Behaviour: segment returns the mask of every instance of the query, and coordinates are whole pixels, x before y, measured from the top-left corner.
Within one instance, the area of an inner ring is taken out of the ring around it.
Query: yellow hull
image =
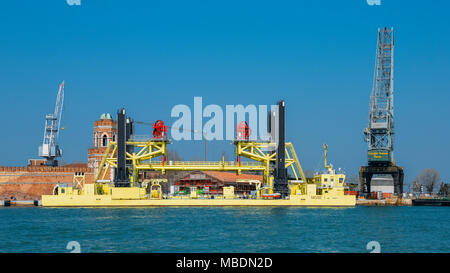
[[[255,199],[158,199],[154,200],[150,199],[112,199],[110,195],[93,195],[95,196],[79,195],[66,196],[62,195],[44,195],[42,198],[42,205],[45,207],[144,207],[173,206],[301,206],[324,207],[351,207],[355,206],[356,202],[355,196],[324,197],[322,198],[299,197],[295,196],[285,200],[275,199],[277,200]]]

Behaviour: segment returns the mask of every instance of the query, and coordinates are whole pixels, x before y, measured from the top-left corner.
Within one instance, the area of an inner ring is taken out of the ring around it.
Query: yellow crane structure
[[[153,125],[153,138],[145,141],[137,141],[132,138],[133,125],[130,119],[126,119],[124,109],[118,113],[118,119],[123,120],[123,130],[126,134],[122,138],[118,137],[118,141],[110,142],[103,157],[95,178],[95,182],[104,181],[109,169],[113,166],[116,170],[123,170],[118,172],[119,177],[115,177],[115,182],[120,181],[121,186],[137,186],[140,171],[160,171],[163,175],[168,171],[234,171],[237,175],[249,171],[259,171],[263,173],[263,183],[261,188],[266,189],[266,194],[274,194],[274,189],[284,197],[289,194],[289,180],[299,182],[307,182],[293,144],[285,141],[285,106],[284,101],[278,101],[278,112],[271,112],[269,123],[269,128],[272,123],[277,126],[276,130],[269,129],[271,135],[268,141],[255,141],[250,139],[250,129],[245,121],[239,123],[236,129],[236,139],[232,142],[235,146],[236,162],[218,161],[214,162],[208,161],[201,162],[185,161],[166,161],[167,146],[170,142],[166,134],[167,128],[162,121],[158,120]],[[293,177],[289,178],[287,174],[287,169],[291,169]],[[241,161],[241,157],[251,160]],[[128,168],[124,165],[127,161]]]
[[[160,171],[163,175],[168,171],[233,171],[237,174],[250,171],[261,171],[263,174],[263,183],[262,187],[272,188],[270,177],[270,163],[276,161],[276,152],[269,152],[277,143],[242,140],[234,141],[238,162],[220,161],[168,161],[164,160],[167,152],[167,146],[170,142],[166,140],[130,141],[126,141],[126,145],[134,147],[134,152],[130,153],[126,151],[126,160],[132,163],[132,172],[130,175],[130,184],[133,185],[138,181],[140,171]],[[95,178],[95,182],[103,182],[108,172],[112,167],[117,168],[117,142],[111,141],[107,147]],[[307,181],[292,143],[288,142],[286,145],[286,168],[290,168],[296,181]],[[241,161],[241,157],[248,158],[255,162]]]

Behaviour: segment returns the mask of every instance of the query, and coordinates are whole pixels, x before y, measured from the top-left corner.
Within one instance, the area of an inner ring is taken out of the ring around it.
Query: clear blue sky
[[[395,110],[396,126],[395,155],[397,163],[405,168],[408,183],[424,168],[437,168],[445,181],[450,181],[450,169],[448,165],[449,144],[450,26],[448,1],[382,1],[380,6],[368,6],[365,0],[341,1],[134,1],[104,1],[82,0],[80,6],[68,6],[65,0],[31,1],[3,1],[0,7],[0,77],[1,105],[0,165],[25,165],[27,158],[37,158],[37,148],[42,138],[45,114],[53,111],[58,83],[66,79],[66,97],[62,123],[65,129],[60,139],[66,162],[87,161],[87,149],[92,143],[93,122],[104,112],[114,113],[123,105],[135,120],[152,121],[161,119],[171,123],[170,110],[176,104],[193,105],[193,96],[203,96],[204,104],[273,104],[282,97],[287,103],[288,139],[293,142],[305,169],[315,169],[320,166],[322,143],[328,143],[330,160],[336,166],[345,168],[349,174],[357,173],[359,166],[366,163],[366,144],[363,140],[362,130],[366,126],[369,96],[371,89],[378,27],[393,26],[395,33]],[[200,159],[203,155],[203,142],[174,143],[174,147],[186,159]],[[209,158],[217,160],[225,149],[232,158],[233,146],[227,142],[210,142]],[[138,134],[150,134],[149,128],[137,127]]]

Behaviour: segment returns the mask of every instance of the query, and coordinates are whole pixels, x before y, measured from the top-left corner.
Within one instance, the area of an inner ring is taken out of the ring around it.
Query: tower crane
[[[370,99],[368,123],[368,127],[364,130],[365,140],[368,144],[368,161],[369,165],[393,165],[394,139],[394,69],[394,42],[393,29],[384,28],[378,32],[378,41],[375,68],[373,86]]]
[[[54,112],[46,115],[45,120],[44,134],[42,143],[39,147],[39,156],[45,158],[47,161],[47,166],[58,166],[57,158],[62,156],[62,150],[59,146],[57,142],[59,134],[62,114],[64,98],[64,87],[65,83],[63,80],[60,85],[58,90]]]
[[[360,169],[360,190],[366,197],[371,193],[371,182],[373,175],[392,175],[394,186],[394,194],[399,195],[403,194],[403,181],[404,175],[403,168],[395,165],[394,160],[394,61],[394,39],[393,28],[378,29],[378,37],[375,66],[373,86],[370,97],[368,123],[368,127],[364,129],[365,140],[368,144],[368,153],[367,151],[368,166],[362,166]]]

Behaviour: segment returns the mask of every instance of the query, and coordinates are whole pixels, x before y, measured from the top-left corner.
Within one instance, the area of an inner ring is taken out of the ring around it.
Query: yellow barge
[[[69,198],[63,198],[56,196],[43,196],[42,205],[46,207],[143,207],[188,206],[283,206],[281,207],[290,206],[325,207],[351,207],[355,206],[355,197],[348,195],[344,197],[320,197],[316,198],[295,196],[285,200],[276,199],[272,200],[256,199],[162,199],[158,200],[144,199],[116,199],[112,196],[73,196]]]
[[[356,202],[356,197],[352,195],[344,195],[344,185],[330,186],[326,181],[336,180],[338,184],[344,184],[338,180],[344,178],[344,174],[321,174],[314,177],[315,183],[295,183],[291,184],[291,192],[295,193],[284,199],[273,199],[273,197],[264,197],[259,194],[257,196],[237,197],[233,194],[233,187],[224,187],[224,192],[227,193],[222,196],[200,196],[195,192],[191,192],[191,196],[162,196],[158,191],[152,190],[152,194],[147,194],[147,188],[135,187],[116,187],[105,184],[98,183],[92,184],[85,184],[82,190],[71,187],[57,187],[55,195],[46,195],[42,196],[42,205],[46,207],[132,207],[155,206],[319,206],[342,207],[355,206]]]
[[[224,194],[220,196],[201,195],[196,189],[192,189],[189,196],[163,196],[160,183],[168,181],[164,179],[155,179],[145,180],[140,187],[115,187],[112,182],[97,182],[93,184],[84,184],[83,175],[74,176],[74,187],[56,187],[54,195],[42,195],[42,205],[46,207],[133,207],[186,206],[295,206],[328,207],[353,207],[356,203],[356,195],[345,195],[345,174],[337,174],[332,166],[326,164],[326,145],[325,150],[325,165],[326,171],[315,175],[313,179],[299,180],[289,180],[289,187],[290,196],[280,200],[273,192],[272,179],[269,187],[261,187],[261,182],[257,180],[253,181],[244,180],[239,182],[248,183],[255,183],[257,187],[254,195],[242,196],[235,196],[233,186],[223,188]]]
[[[269,141],[262,142],[254,141],[249,138],[250,130],[246,123],[241,122],[236,139],[233,143],[236,147],[236,162],[179,162],[165,161],[166,145],[170,142],[165,133],[167,128],[160,120],[153,125],[154,130],[152,139],[141,141],[133,140],[134,128],[131,119],[126,117],[124,108],[118,112],[118,132],[117,141],[111,141],[107,147],[96,174],[95,183],[91,184],[85,183],[83,174],[75,174],[72,186],[58,186],[52,195],[42,195],[42,203],[43,207],[130,207],[153,206],[318,206],[322,207],[355,206],[357,197],[345,194],[345,174],[336,172],[326,161],[327,146],[324,144],[324,159],[325,171],[315,174],[313,178],[306,178],[300,164],[292,143],[285,142],[284,111],[285,101],[279,101],[277,110],[270,113],[269,125],[271,137]],[[164,174],[168,171],[232,171],[238,174],[249,171],[262,173],[263,181],[239,181],[256,185],[250,195],[237,196],[233,186],[223,187],[223,195],[212,195],[191,187],[189,195],[163,195],[160,184],[168,181],[164,179],[153,179],[140,181],[140,171],[159,171]],[[106,174],[114,170],[114,181],[105,180]],[[254,162],[245,161],[241,162],[241,156]],[[288,168],[292,173],[288,176]],[[159,157],[160,161],[153,161]]]

